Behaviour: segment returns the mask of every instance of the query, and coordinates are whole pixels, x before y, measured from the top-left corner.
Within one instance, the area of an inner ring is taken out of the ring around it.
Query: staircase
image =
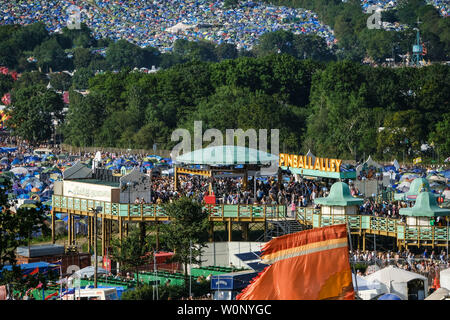
[[[294,233],[312,228],[313,227],[300,224],[297,220],[293,219],[281,219],[277,220],[266,220],[267,229],[266,227],[267,232],[260,237],[259,241],[268,241],[273,238],[288,234]],[[271,225],[271,227],[268,226]]]

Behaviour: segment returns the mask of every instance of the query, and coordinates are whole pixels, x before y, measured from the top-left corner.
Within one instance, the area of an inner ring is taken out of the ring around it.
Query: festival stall
[[[382,269],[363,278],[370,284],[378,283],[380,287],[381,292],[396,294],[403,300],[423,300],[427,296],[428,290],[428,282],[427,278],[419,274],[401,269],[391,266]]]

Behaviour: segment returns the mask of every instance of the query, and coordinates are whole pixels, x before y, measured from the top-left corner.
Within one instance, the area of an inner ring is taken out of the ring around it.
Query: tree
[[[73,76],[72,81],[74,88],[74,89],[83,90],[88,89],[89,85],[89,80],[95,76],[94,71],[93,71],[89,68],[80,68],[75,71],[75,72]]]
[[[79,47],[74,49],[73,59],[74,68],[78,70],[78,69],[83,68],[87,68],[91,62],[93,58],[92,54],[91,53],[91,49]]]
[[[102,96],[95,93],[84,96],[72,90],[69,92],[70,100],[70,104],[63,130],[65,138],[65,141],[75,146],[86,146],[95,145],[95,139],[97,136],[103,123],[105,116],[105,105],[103,101]]]
[[[129,271],[133,271],[136,273],[137,281],[138,286],[140,286],[139,275],[139,267],[146,263],[152,261],[152,255],[148,253],[150,253],[150,249],[147,241],[141,242],[140,236],[138,232],[134,231],[121,241],[118,239],[112,239],[112,249],[111,256],[113,260],[119,262],[121,270]]]
[[[43,42],[34,49],[34,54],[37,60],[37,66],[41,68],[41,70],[45,72],[52,71],[59,71],[68,70],[72,69],[72,62],[68,59],[66,54],[55,38],[52,38]]]
[[[225,0],[224,3],[224,7],[227,8],[234,8],[238,6],[239,4],[239,0]]]
[[[174,46],[173,52],[179,55],[183,58],[189,61],[217,61],[217,57],[215,51],[216,49],[215,45],[211,42],[203,40],[194,42],[183,39],[179,39],[175,41]]]
[[[16,210],[16,214],[20,222],[18,226],[18,233],[24,236],[27,241],[28,246],[30,246],[30,243],[33,233],[40,232],[45,236],[48,235],[50,230],[46,223],[45,224],[46,216],[44,210],[41,203],[37,203],[39,204],[23,205]]]
[[[17,89],[12,90],[11,96],[12,102],[8,111],[10,112],[11,118],[7,121],[8,125],[12,127],[16,135],[28,140],[31,144],[35,145],[40,142],[46,141],[50,138],[54,128],[53,120],[62,121],[63,100],[61,96],[52,90],[48,90],[42,85],[34,85],[30,87]]]
[[[302,34],[300,35],[295,35],[294,38],[295,55],[300,59],[310,59],[320,61],[331,61],[336,60],[334,53],[327,45],[325,39],[317,35]]]
[[[4,94],[9,92],[13,87],[14,80],[13,79],[9,74],[0,74],[0,98],[3,97]]]
[[[54,73],[50,74],[50,83],[53,88],[58,91],[68,91],[72,84],[72,77],[68,74],[64,72],[57,72],[59,73]]]
[[[0,182],[0,205],[2,209],[0,213],[0,270],[7,264],[12,266],[10,271],[3,270],[0,279],[0,284],[6,284],[23,293],[27,289],[36,287],[41,282],[45,290],[47,282],[56,279],[56,274],[52,273],[23,277],[20,267],[16,265],[16,251],[17,247],[23,244],[29,244],[33,232],[40,231],[46,234],[49,230],[45,222],[46,217],[41,205],[39,202],[36,206],[28,207],[20,207],[15,214],[10,209],[7,193],[11,191],[11,184],[9,180],[3,179]]]
[[[136,45],[131,43],[126,40],[118,40],[117,42],[111,43],[107,49],[106,54],[106,62],[110,65],[113,70],[120,70],[127,67],[132,69],[136,67],[139,68],[146,66],[145,62],[146,56],[143,49]]]
[[[436,123],[435,128],[430,134],[429,141],[434,144],[437,149],[442,156],[446,159],[450,154],[450,134],[449,136],[450,128],[450,113],[447,113],[442,116],[442,120]]]
[[[421,114],[416,110],[407,110],[405,111],[399,111],[386,116],[383,126],[383,130],[380,131],[377,138],[377,150],[378,154],[383,155],[387,154],[395,156],[397,158],[407,157],[413,155],[413,152],[419,150],[422,142],[420,138],[423,135],[420,128],[421,124],[420,122]]]
[[[23,89],[36,85],[38,85],[47,86],[48,82],[48,80],[45,73],[44,73],[37,71],[32,71],[30,72],[26,72],[22,73],[22,74],[14,84],[14,90]]]
[[[218,45],[217,45],[215,49],[215,53],[217,57],[218,61],[220,61],[226,59],[234,59],[238,57],[238,51],[236,47],[236,45],[229,43],[222,43]]]
[[[15,252],[16,248],[20,245],[21,241],[17,236],[17,230],[19,221],[18,216],[13,213],[10,209],[8,202],[8,197],[7,193],[12,187],[10,181],[5,178],[2,178],[0,188],[0,202],[2,209],[0,213],[0,269],[2,269],[4,265],[9,264],[15,264],[16,260]]]
[[[254,49],[258,56],[263,56],[276,53],[286,53],[295,56],[296,54],[294,42],[294,34],[291,32],[283,30],[276,30],[278,31],[264,33],[259,39],[258,43]]]
[[[175,252],[174,260],[184,264],[185,269],[184,272],[187,278],[187,265],[191,262],[196,265],[201,262],[199,258],[201,254],[202,249],[205,245],[205,241],[202,239],[206,233],[208,226],[208,214],[202,210],[202,205],[188,198],[184,197],[171,203],[166,204],[164,207],[165,212],[171,219],[169,224],[163,225],[163,232],[165,235],[165,242],[168,248]]]

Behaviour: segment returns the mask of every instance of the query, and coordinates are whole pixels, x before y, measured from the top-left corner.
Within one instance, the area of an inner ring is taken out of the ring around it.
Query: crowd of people
[[[371,274],[382,268],[389,266],[394,266],[400,269],[420,274],[428,278],[428,283],[432,284],[434,279],[439,276],[439,272],[450,267],[450,261],[447,256],[446,250],[442,249],[438,251],[426,249],[422,252],[418,254],[406,249],[407,250],[391,251],[386,251],[356,250],[350,251],[350,260],[354,266],[360,267],[355,272],[360,276],[366,276]]]
[[[328,188],[321,185],[320,181],[308,180],[295,181],[292,177],[289,182],[284,182],[279,185],[277,181],[274,177],[261,178],[256,180],[256,186],[250,178],[247,189],[243,188],[243,179],[240,177],[222,177],[213,179],[197,176],[182,175],[178,177],[179,183],[179,188],[175,191],[174,181],[173,177],[158,177],[152,179],[152,196],[153,202],[158,204],[172,201],[182,196],[189,197],[203,203],[204,198],[209,194],[210,184],[212,181],[212,190],[215,196],[217,204],[252,204],[259,205],[270,204],[285,205],[297,207],[305,207],[314,205],[313,201],[317,197],[327,196],[328,192]]]
[[[239,48],[250,50],[263,33],[282,29],[297,33],[314,33],[325,38],[330,45],[336,41],[331,29],[319,21],[315,13],[306,9],[296,9],[279,6],[269,6],[259,2],[246,1],[240,3],[236,8],[226,8],[223,1],[191,0],[117,1],[107,0],[91,1],[46,1],[25,0],[14,2],[0,2],[0,10],[3,14],[3,20],[0,24],[28,24],[39,21],[44,22],[50,32],[58,32],[67,25],[68,17],[77,13],[72,4],[78,5],[81,21],[93,30],[95,38],[125,39],[142,47],[151,46],[159,48],[162,52],[171,50],[174,42],[178,39],[195,40],[208,40],[218,44],[223,43],[233,43]],[[179,23],[184,24],[179,29]]]

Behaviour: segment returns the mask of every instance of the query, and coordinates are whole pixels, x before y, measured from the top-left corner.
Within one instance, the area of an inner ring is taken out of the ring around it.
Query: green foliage
[[[65,141],[74,145],[87,145],[151,149],[155,142],[159,148],[171,149],[175,143],[170,141],[171,133],[177,128],[188,128],[192,133],[194,121],[203,120],[203,131],[211,128],[220,129],[225,134],[225,129],[280,129],[280,146],[282,150],[295,152],[310,149],[320,155],[347,158],[358,158],[364,154],[376,154],[383,159],[389,155],[383,152],[389,146],[377,144],[379,128],[384,126],[387,118],[397,112],[416,110],[420,116],[410,112],[403,115],[413,116],[416,122],[414,134],[415,146],[428,141],[437,124],[448,110],[449,92],[449,66],[440,65],[418,68],[375,68],[348,61],[323,63],[310,60],[300,60],[288,54],[270,54],[260,58],[243,57],[223,60],[217,63],[190,62],[151,74],[132,72],[106,73],[91,77],[89,85],[90,94],[80,100],[72,99],[65,125]],[[394,153],[403,153],[403,146],[391,144]],[[73,83],[77,83],[77,71]]]
[[[131,43],[126,40],[119,40],[116,42],[111,42],[107,49],[106,59],[106,63],[114,70],[120,70],[124,68],[130,68],[132,69],[136,67],[139,68],[144,67],[151,68],[152,65],[157,65],[158,59],[159,54],[156,49],[152,48],[147,48],[143,49],[136,45]]]
[[[186,286],[164,285],[158,285],[158,296],[159,300],[178,300],[189,297],[189,288]],[[124,292],[121,299],[124,300],[152,300],[156,299],[156,290],[151,285],[146,284],[138,288]],[[210,281],[197,282],[196,279],[192,279],[192,295],[195,297],[203,296],[210,292]]]
[[[11,93],[12,104],[10,106],[9,111],[12,117],[8,121],[8,125],[12,127],[15,134],[29,141],[33,144],[48,140],[53,131],[53,120],[62,120],[62,115],[63,103],[61,95],[52,90],[48,90],[44,85],[39,84],[35,84],[28,87],[13,89]]]
[[[89,80],[95,75],[93,71],[89,68],[79,67],[81,68],[77,69],[73,76],[72,81],[74,89],[81,90],[83,90],[88,89],[89,85]]]
[[[16,266],[16,248],[21,245],[30,244],[31,236],[33,232],[40,231],[45,235],[49,233],[49,229],[45,221],[46,217],[41,204],[39,202],[36,206],[30,207],[21,207],[14,214],[10,209],[8,202],[7,191],[11,191],[11,183],[7,180],[2,180],[0,187],[0,204],[2,208],[0,215],[0,232],[2,235],[0,238],[0,270],[7,264],[13,265],[11,271],[3,271],[0,280],[0,284],[8,284],[16,290],[23,292],[30,288],[35,287],[42,282],[44,290],[47,286],[47,282],[56,280],[57,274],[50,273],[45,275],[41,274],[23,277],[20,267]]]
[[[74,49],[73,60],[74,67],[77,71],[81,68],[87,68],[90,64],[93,59],[93,57],[90,51],[90,49],[86,48],[79,47],[79,48]]]
[[[436,146],[439,153],[445,157],[450,154],[450,141],[449,137],[450,127],[450,113],[447,113],[442,116],[442,120],[436,123],[435,128],[430,135],[430,141]]]
[[[165,212],[171,219],[171,223],[162,225],[162,232],[164,235],[165,243],[169,249],[175,253],[173,259],[185,265],[185,274],[187,277],[187,263],[199,264],[201,262],[199,259],[202,249],[205,245],[203,238],[207,232],[208,224],[208,214],[202,210],[202,205],[188,198],[184,197],[171,203],[166,204],[164,207]]]
[[[36,46],[33,52],[37,60],[37,65],[43,72],[68,70],[72,69],[72,63],[67,56],[64,50],[60,45],[54,37],[50,39],[45,41],[40,44],[41,45]]]
[[[149,255],[150,249],[147,241],[141,242],[140,236],[138,232],[133,232],[121,241],[118,239],[112,239],[112,248],[111,255],[112,259],[120,264],[120,269],[124,271],[134,271],[137,275],[137,279],[138,287],[140,284],[138,276],[138,268],[144,264],[152,260],[152,254]]]
[[[54,73],[50,74],[50,83],[53,88],[58,91],[68,91],[72,84],[72,77],[66,73],[62,72],[57,72],[59,73]]]
[[[4,94],[9,92],[12,89],[13,85],[13,78],[9,75],[0,74],[0,98],[3,97]]]
[[[291,32],[282,30],[277,30],[277,31],[265,33],[260,37],[259,41],[254,50],[258,56],[264,56],[278,53],[291,55],[299,59],[312,59],[318,61],[331,61],[336,59],[334,52],[328,47],[326,41],[318,35],[304,35],[306,34],[295,35]]]

